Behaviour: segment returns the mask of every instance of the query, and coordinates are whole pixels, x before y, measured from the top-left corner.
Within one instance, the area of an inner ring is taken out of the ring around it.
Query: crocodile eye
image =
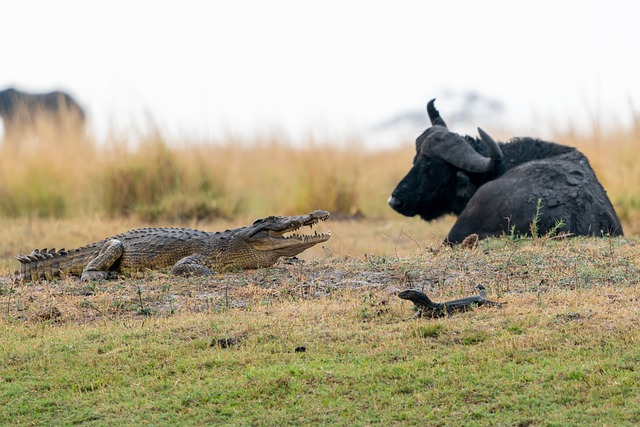
[[[253,225],[256,225],[264,222],[268,219],[266,218],[260,218],[262,219],[258,219],[254,221]]]

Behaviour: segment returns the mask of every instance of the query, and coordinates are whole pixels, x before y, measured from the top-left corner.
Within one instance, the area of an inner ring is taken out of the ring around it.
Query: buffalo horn
[[[496,161],[501,161],[503,157],[502,152],[500,148],[496,142],[484,131],[478,127],[477,129],[482,140],[487,148],[489,152],[489,157]]]
[[[432,126],[441,126],[447,128],[446,124],[442,118],[441,118],[439,113],[437,109],[436,109],[434,105],[435,99],[430,100],[427,105],[427,110]]]
[[[489,157],[485,157],[476,151],[462,138],[457,135],[450,133],[443,138],[439,138],[428,141],[427,147],[427,151],[458,168],[464,171],[472,173],[484,173],[489,172],[495,169],[502,159],[502,153],[500,148],[496,142],[485,132],[479,129],[481,139],[487,147],[489,153]]]

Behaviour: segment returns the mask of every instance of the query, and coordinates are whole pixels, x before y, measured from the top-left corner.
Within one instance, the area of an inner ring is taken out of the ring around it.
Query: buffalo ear
[[[458,171],[456,175],[457,178],[456,193],[457,198],[466,200],[471,198],[478,188],[472,184],[467,174],[462,171]]]

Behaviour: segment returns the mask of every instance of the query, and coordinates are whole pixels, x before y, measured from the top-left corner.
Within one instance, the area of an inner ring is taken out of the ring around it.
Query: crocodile
[[[37,249],[28,255],[19,255],[15,257],[22,265],[15,275],[16,281],[36,281],[41,279],[50,280],[57,277],[78,276],[83,280],[97,280],[111,278],[120,274],[131,275],[147,270],[171,269],[171,273],[177,275],[209,275],[216,272],[269,267],[282,257],[292,257],[317,244],[329,240],[332,232],[308,234],[294,233],[305,225],[311,227],[329,218],[329,211],[319,210],[306,215],[296,216],[271,216],[257,220],[250,226],[218,232],[209,232],[185,228],[144,228],[132,230],[73,250]]]
[[[433,302],[427,295],[420,291],[413,289],[409,289],[399,293],[398,297],[402,299],[409,300],[413,302],[417,310],[412,319],[418,318],[427,315],[432,318],[437,318],[447,316],[457,312],[468,311],[479,306],[484,305],[500,307],[503,304],[485,299],[485,291],[481,291],[479,295],[438,303]]]

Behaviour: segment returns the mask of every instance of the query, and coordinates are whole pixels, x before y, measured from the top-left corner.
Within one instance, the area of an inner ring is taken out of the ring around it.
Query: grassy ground
[[[338,147],[311,140],[295,145],[279,137],[258,137],[250,141],[165,141],[160,133],[142,136],[135,147],[117,135],[100,147],[87,135],[72,135],[45,125],[37,133],[19,141],[4,141],[0,149],[0,425],[318,425],[632,425],[640,423],[640,342],[638,301],[640,260],[640,170],[638,159],[640,120],[630,129],[609,133],[558,135],[557,142],[576,146],[587,154],[623,222],[627,237],[612,239],[491,239],[470,250],[444,248],[439,245],[451,225],[452,217],[430,224],[394,214],[384,203],[400,178],[408,171],[414,152],[410,141],[398,150],[376,152],[364,151],[362,141],[346,141]],[[282,262],[271,268],[196,279],[177,278],[162,273],[101,283],[83,283],[70,279],[34,284],[12,284],[10,273],[18,267],[12,256],[43,247],[72,248],[136,227],[181,225],[213,230],[242,226],[265,214],[301,214],[317,209],[331,210],[332,240],[305,252],[299,262]],[[408,320],[414,312],[410,303],[395,297],[399,290],[418,287],[438,302],[470,295],[482,284],[492,299],[507,303],[501,308],[485,307],[449,318]]]
[[[437,243],[446,224],[392,223],[392,234],[382,221],[328,223],[334,235],[351,233],[349,238],[375,242],[376,234],[382,243],[367,253],[336,238],[295,264],[283,262],[272,268],[184,280],[160,273],[90,285],[70,279],[49,283],[11,285],[7,267],[2,272],[0,304],[2,339],[0,350],[0,424],[24,425],[203,424],[248,425],[352,424],[485,425],[611,425],[640,423],[638,301],[640,241],[637,237],[609,239],[497,239],[482,241],[476,250],[442,248]],[[484,307],[449,318],[408,320],[414,313],[411,303],[394,296],[402,288],[420,288],[437,301],[472,295],[476,285],[484,285],[491,299],[507,303],[501,308]]]

